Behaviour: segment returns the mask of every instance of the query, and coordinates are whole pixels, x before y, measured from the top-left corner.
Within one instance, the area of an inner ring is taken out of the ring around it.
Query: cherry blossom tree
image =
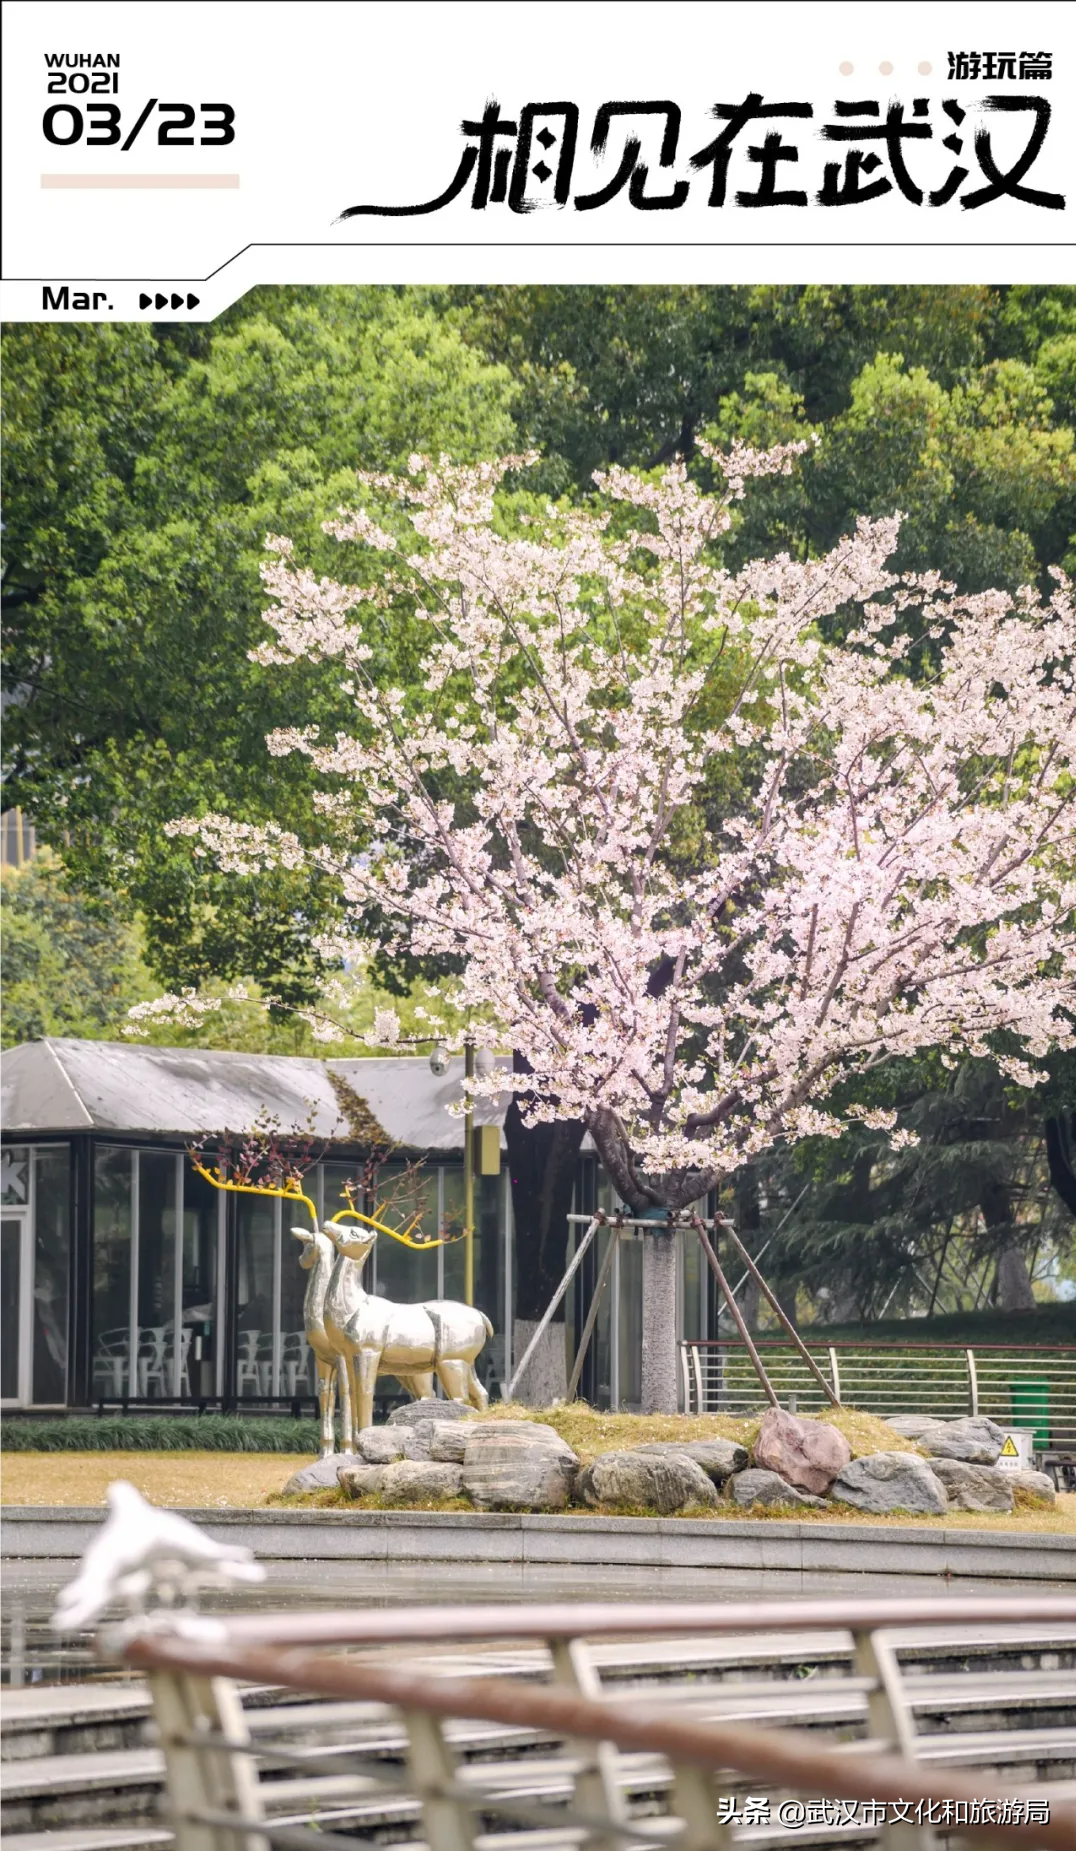
[[[381,555],[372,586],[316,579],[275,536],[264,572],[271,637],[256,653],[268,665],[318,659],[343,678],[355,707],[353,730],[330,739],[301,724],[270,736],[271,753],[304,752],[323,776],[324,842],[211,814],[174,825],[227,870],[315,864],[341,884],[357,954],[375,910],[414,954],[460,960],[453,1002],[475,1022],[478,1041],[519,1049],[531,1072],[514,1076],[529,1120],[582,1119],[621,1198],[634,1211],[687,1209],[759,1151],[816,1133],[837,1137],[854,1118],[891,1128],[894,1119],[856,1104],[854,1078],[889,1058],[939,1046],[950,1059],[989,1052],[1018,1084],[1036,1085],[1041,1056],[1074,1043],[1072,814],[1075,626],[1068,584],[1057,571],[1052,595],[961,594],[937,577],[890,572],[900,518],[864,520],[824,558],[762,558],[728,571],[720,550],[749,478],[790,471],[798,447],[706,451],[721,492],[703,494],[679,464],[646,478],[616,468],[598,476],[595,507],[522,512],[501,485],[528,457],[468,468],[413,457],[408,477],[360,476],[362,507],[343,511],[326,531]],[[644,1408],[675,1408],[675,1245],[659,1224],[643,1243]],[[407,607],[426,640],[413,683],[385,686],[370,670],[373,627]],[[687,871],[674,849],[678,826],[698,809],[724,762],[738,766],[740,799],[705,809],[710,823]],[[504,1071],[474,1080],[476,1095],[504,1089]],[[383,1045],[397,1032],[387,1016],[376,1027]]]

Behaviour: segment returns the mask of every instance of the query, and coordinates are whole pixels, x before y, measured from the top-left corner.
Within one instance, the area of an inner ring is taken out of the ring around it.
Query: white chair
[[[166,1378],[167,1361],[166,1340],[170,1333],[169,1326],[156,1327],[143,1327],[139,1329],[136,1368],[139,1395],[144,1398],[165,1398],[171,1394],[171,1383]]]
[[[303,1392],[313,1392],[310,1381],[310,1350],[304,1332],[300,1331],[285,1332],[282,1339],[281,1366],[281,1393],[293,1398],[300,1392],[300,1382]]]
[[[246,1330],[238,1333],[238,1347],[236,1369],[236,1395],[241,1398],[245,1393],[252,1393],[257,1397],[261,1392],[257,1363],[257,1352],[262,1333],[256,1330]]]
[[[128,1376],[129,1352],[129,1331],[125,1328],[103,1332],[99,1337],[93,1361],[92,1373],[94,1388],[101,1387],[108,1397],[122,1398],[125,1394]]]
[[[180,1394],[189,1398],[191,1394],[189,1367],[189,1353],[194,1329],[190,1326],[186,1326],[181,1329],[180,1346],[180,1368],[179,1372]]]
[[[274,1334],[270,1332],[261,1332],[256,1353],[256,1370],[260,1393],[263,1397],[272,1395],[273,1389]]]

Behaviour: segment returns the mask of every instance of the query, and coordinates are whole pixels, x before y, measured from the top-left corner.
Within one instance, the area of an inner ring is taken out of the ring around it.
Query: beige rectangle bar
[[[240,183],[239,174],[186,174],[106,173],[99,174],[81,173],[77,174],[41,174],[41,187],[46,190],[140,190],[145,189],[178,190],[183,189],[206,190],[237,189]]]

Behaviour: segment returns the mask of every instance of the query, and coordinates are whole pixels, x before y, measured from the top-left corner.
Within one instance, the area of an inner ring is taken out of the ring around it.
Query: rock
[[[939,1417],[914,1414],[885,1416],[885,1421],[888,1426],[902,1437],[916,1442],[928,1428],[946,1424]]]
[[[741,1506],[760,1504],[766,1506],[789,1504],[798,1507],[824,1508],[826,1500],[802,1491],[771,1470],[755,1468],[739,1472],[732,1478],[730,1487],[734,1500]]]
[[[382,1468],[379,1489],[382,1498],[403,1504],[428,1499],[452,1498],[459,1495],[461,1490],[462,1472],[458,1465],[440,1462],[403,1460]]]
[[[735,1472],[747,1465],[748,1453],[744,1447],[735,1442],[719,1438],[706,1440],[678,1442],[650,1442],[633,1449],[640,1452],[658,1454],[678,1453],[685,1454],[699,1465],[714,1484],[720,1486]]]
[[[383,1475],[389,1469],[389,1466],[363,1464],[350,1464],[341,1470],[339,1481],[340,1487],[348,1497],[355,1499],[380,1492]]]
[[[336,1454],[321,1458],[295,1472],[283,1488],[284,1495],[336,1487],[341,1469],[354,1466],[356,1462],[355,1454]]]
[[[387,1426],[410,1426],[420,1422],[434,1420],[456,1420],[474,1417],[476,1411],[465,1402],[452,1400],[443,1400],[436,1397],[427,1397],[398,1406],[388,1417]]]
[[[410,1431],[426,1443],[426,1455],[432,1462],[462,1464],[470,1431],[467,1424],[449,1420],[423,1423]]]
[[[765,1415],[754,1448],[754,1464],[776,1474],[788,1484],[815,1495],[824,1495],[852,1456],[850,1444],[837,1429],[825,1422],[804,1419],[776,1407],[770,1407]]]
[[[1013,1491],[1011,1480],[1016,1475],[992,1467],[951,1458],[939,1457],[933,1460],[931,1469],[944,1486],[952,1508],[973,1511],[1011,1511],[1013,1507]]]
[[[377,1465],[389,1464],[408,1456],[407,1445],[410,1435],[408,1429],[371,1426],[360,1430],[356,1437],[356,1447],[366,1463]]]
[[[1022,1489],[1036,1499],[1051,1505],[1056,1502],[1056,1488],[1051,1477],[1046,1473],[1028,1469],[1004,1471],[1005,1478],[1012,1484],[1014,1489]]]
[[[947,1493],[927,1461],[908,1453],[890,1450],[850,1461],[831,1486],[831,1497],[872,1514],[882,1514],[897,1510],[928,1514],[940,1514],[948,1508]]]
[[[500,1420],[465,1429],[466,1444],[463,1456],[462,1489],[479,1509],[561,1510],[566,1507],[578,1466],[578,1457],[552,1428],[541,1423]]]
[[[985,1465],[995,1464],[1004,1442],[1004,1433],[994,1422],[985,1417],[970,1417],[948,1422],[939,1422],[928,1427],[918,1439],[920,1446],[932,1456]]]
[[[662,1515],[668,1515],[691,1503],[717,1505],[717,1492],[703,1468],[684,1452],[650,1453],[639,1450],[620,1450],[603,1454],[577,1474],[574,1491],[576,1501],[594,1507],[604,1504],[629,1504],[653,1507]]]

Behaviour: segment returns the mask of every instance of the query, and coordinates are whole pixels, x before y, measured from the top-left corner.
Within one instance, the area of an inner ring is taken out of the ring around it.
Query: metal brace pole
[[[780,1403],[767,1374],[766,1370],[730,1288],[715,1251],[708,1238],[702,1221],[697,1218],[694,1225],[705,1254],[718,1285],[732,1315],[751,1360],[761,1385],[772,1406],[779,1407]]]
[[[769,1285],[744,1246],[731,1222],[724,1220],[722,1224],[750,1274],[774,1311],[786,1333],[790,1337],[810,1371],[832,1404],[840,1407],[839,1392],[835,1393],[814,1361],[798,1332],[787,1316]]]
[[[618,1235],[613,1229],[597,1280],[588,1314],[579,1342],[570,1378],[567,1385],[566,1398],[569,1402],[573,1400],[580,1378],[587,1351],[599,1313],[601,1298],[612,1268]]]
[[[517,1385],[521,1379],[529,1362],[554,1315],[600,1224],[599,1218],[594,1216],[551,1301],[533,1333],[530,1341],[508,1384],[506,1398],[511,1400]]]

